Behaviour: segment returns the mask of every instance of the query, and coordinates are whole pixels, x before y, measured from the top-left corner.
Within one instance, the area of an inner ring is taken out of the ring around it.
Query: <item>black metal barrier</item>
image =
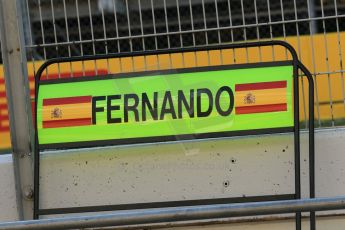
[[[173,201],[150,203],[122,204],[98,206],[76,207],[45,209],[40,209],[40,182],[39,184],[40,172],[40,145],[38,137],[37,118],[37,99],[35,102],[35,138],[34,161],[34,219],[38,219],[40,215],[44,215],[107,211],[154,208],[188,206],[248,202],[253,202],[283,200],[301,199],[300,150],[300,135],[299,112],[299,91],[298,70],[300,70],[307,76],[309,85],[309,154],[310,198],[315,198],[315,168],[314,145],[314,85],[312,76],[305,66],[299,60],[296,52],[290,44],[282,41],[268,41],[264,42],[255,42],[251,43],[218,45],[214,46],[186,48],[126,53],[64,58],[57,58],[49,60],[42,65],[37,72],[35,78],[35,86],[36,88],[35,97],[38,98],[41,81],[41,75],[50,65],[55,64],[104,59],[131,57],[147,55],[154,55],[216,50],[274,46],[282,46],[290,52],[292,59],[290,63],[293,67],[293,88],[294,126],[291,131],[294,135],[294,148],[295,188],[295,194],[274,195],[251,197],[210,199],[179,201]],[[296,229],[301,230],[301,212],[296,212]],[[311,211],[311,229],[315,229],[315,213]],[[272,131],[266,133],[280,133],[283,131],[278,129],[276,131]],[[257,66],[264,65],[264,62],[254,64]],[[235,134],[229,136],[239,136]]]

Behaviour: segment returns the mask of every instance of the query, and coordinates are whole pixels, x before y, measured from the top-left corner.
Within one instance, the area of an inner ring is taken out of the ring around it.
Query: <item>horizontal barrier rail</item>
[[[258,215],[278,214],[315,211],[320,211],[341,209],[345,209],[345,197],[333,197],[331,198],[320,198],[280,201],[258,202],[235,204],[226,204],[204,205],[184,207],[162,208],[141,210],[119,211],[101,215],[70,217],[24,221],[1,223],[0,230],[3,229],[29,230],[33,229],[37,230],[48,229],[69,229],[93,227],[125,226],[143,224],[153,224],[165,222],[169,222],[186,221],[208,219]]]

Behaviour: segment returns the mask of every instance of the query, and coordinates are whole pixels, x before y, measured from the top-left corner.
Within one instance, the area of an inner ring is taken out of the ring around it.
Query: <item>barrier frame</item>
[[[263,42],[239,43],[219,45],[203,47],[196,47],[161,50],[134,52],[100,55],[76,57],[56,58],[46,61],[38,70],[35,76],[35,98],[38,98],[41,76],[47,67],[53,64],[76,62],[77,61],[85,61],[105,59],[131,57],[149,55],[170,54],[177,53],[231,49],[273,46],[282,46],[290,52],[292,58],[291,63],[293,67],[293,100],[294,126],[292,131],[294,135],[294,153],[295,183],[295,194],[234,198],[207,199],[199,200],[175,201],[149,203],[124,204],[81,207],[75,207],[52,209],[40,209],[39,202],[40,150],[37,125],[37,100],[35,100],[35,136],[34,159],[34,219],[38,219],[40,215],[46,215],[91,212],[138,209],[187,206],[229,203],[271,201],[278,200],[301,199],[300,150],[300,135],[299,112],[299,80],[298,70],[300,69],[307,76],[309,85],[309,178],[310,198],[315,198],[315,177],[314,138],[314,88],[313,79],[310,73],[307,69],[298,59],[297,53],[291,45],[282,41],[265,41]],[[296,212],[296,229],[301,230],[301,212]],[[311,229],[315,229],[315,213],[311,211]],[[255,64],[259,66],[265,62],[259,63],[245,64],[249,66]],[[237,64],[232,65],[236,69]],[[270,133],[280,133],[281,131]]]

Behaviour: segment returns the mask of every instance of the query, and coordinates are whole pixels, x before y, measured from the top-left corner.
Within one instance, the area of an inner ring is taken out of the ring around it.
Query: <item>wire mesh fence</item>
[[[251,40],[281,38],[291,36],[312,35],[316,33],[323,33],[338,32],[345,29],[344,15],[345,11],[345,1],[325,1],[315,2],[310,0],[278,1],[260,0],[242,1],[210,0],[169,0],[152,1],[148,0],[131,0],[127,1],[117,0],[92,0],[84,1],[72,0],[56,1],[39,0],[27,2],[28,25],[27,44],[37,58],[50,58],[58,56],[83,55],[91,55],[96,53],[119,52],[141,50],[161,49],[175,47],[205,45],[210,44]]]
[[[345,99],[342,57],[344,50],[344,41],[345,19],[345,1],[320,0],[322,1],[302,0],[287,1],[253,0],[232,1],[228,0],[180,0],[172,1],[162,0],[158,1],[148,0],[91,0],[85,1],[71,0],[55,1],[39,0],[37,1],[26,1],[25,7],[27,30],[26,37],[28,53],[31,61],[67,56],[90,55],[163,49],[269,39],[280,39],[293,43],[301,59],[313,72],[316,83],[316,118],[318,126],[333,126],[342,124],[345,113]],[[260,61],[264,59],[277,59],[278,54],[273,51],[263,51],[250,55],[246,50],[245,60],[241,59],[241,53],[233,53],[234,63]],[[306,97],[302,78],[301,94],[302,106],[301,119],[306,121]],[[97,69],[97,63],[93,66]]]

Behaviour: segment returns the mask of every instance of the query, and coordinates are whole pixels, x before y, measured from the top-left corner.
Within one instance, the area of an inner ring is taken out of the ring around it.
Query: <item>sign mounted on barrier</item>
[[[97,146],[111,144],[124,144],[231,136],[269,133],[283,131],[293,131],[294,122],[293,103],[293,67],[291,61],[259,64],[253,64],[207,67],[162,71],[130,73],[93,78],[75,78],[41,81],[37,104],[37,123],[39,143],[41,148],[55,148]]]
[[[271,200],[297,199],[301,197],[299,113],[298,68],[307,75],[309,86],[309,117],[314,118],[314,90],[312,75],[298,60],[297,54],[293,47],[283,41],[266,41],[249,43],[150,51],[52,59],[44,63],[36,73],[35,131],[34,218],[44,215],[149,208],[181,206],[236,202],[249,202]],[[152,203],[112,204],[93,206],[54,208],[40,208],[40,151],[44,149],[61,149],[139,143],[146,143],[181,140],[260,134],[271,134],[289,132],[293,133],[294,140],[295,194],[279,194],[250,197],[230,197],[190,200],[176,200]],[[289,51],[292,59],[285,61],[264,62],[240,65],[227,65],[117,74],[105,76],[66,78],[51,80],[42,80],[41,76],[50,65],[104,59],[182,54],[188,52],[206,52],[218,50],[267,47],[280,46]],[[310,197],[315,197],[314,152],[314,119],[309,119]],[[296,226],[298,230],[301,225],[301,213],[296,213]],[[311,222],[315,224],[315,213],[311,213]]]

